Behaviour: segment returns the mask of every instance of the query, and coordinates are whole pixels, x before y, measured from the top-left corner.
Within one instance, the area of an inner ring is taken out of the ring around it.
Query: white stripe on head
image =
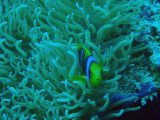
[[[87,58],[86,69],[86,77],[89,79],[87,80],[91,79],[89,77],[89,72],[90,66],[92,62],[96,62],[97,63],[96,59],[92,56],[90,56]]]

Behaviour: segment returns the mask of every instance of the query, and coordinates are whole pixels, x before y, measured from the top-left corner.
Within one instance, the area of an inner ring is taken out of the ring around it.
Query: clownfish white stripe
[[[90,71],[89,73],[90,69],[90,66],[92,62],[96,62],[97,63],[96,59],[92,56],[90,56],[87,58],[86,67],[86,76],[88,79],[89,81],[90,77],[89,79]]]

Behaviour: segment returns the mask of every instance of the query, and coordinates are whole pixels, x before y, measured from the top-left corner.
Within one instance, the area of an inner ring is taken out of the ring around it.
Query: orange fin
[[[77,76],[70,77],[69,80],[74,81],[79,81],[83,83],[84,84],[86,84],[86,76],[81,76],[75,75]]]

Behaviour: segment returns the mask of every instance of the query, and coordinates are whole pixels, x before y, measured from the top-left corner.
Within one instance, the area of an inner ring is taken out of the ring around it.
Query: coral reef
[[[118,110],[113,111],[112,108],[137,98],[134,96],[118,100],[113,103],[110,102],[111,97],[118,89],[118,80],[122,77],[119,73],[123,71],[129,63],[133,62],[142,58],[144,56],[132,57],[130,56],[147,48],[146,44],[140,44],[133,47],[134,33],[138,31],[137,29],[131,30],[132,26],[131,25],[140,21],[136,18],[138,8],[139,9],[143,1],[139,0],[130,1],[126,0],[121,1],[117,0],[33,0],[4,0],[0,2],[0,54],[0,119],[9,120],[13,119],[14,120],[18,119],[23,120],[31,119],[32,120],[37,119],[39,120],[44,119],[48,120],[89,119],[93,120],[97,119],[109,119],[120,116],[125,112],[137,110],[140,108],[139,106],[126,108],[122,108]],[[85,85],[78,81],[71,82],[68,78],[77,75],[83,75],[83,71],[79,64],[78,54],[75,48],[77,43],[84,45],[92,53],[102,69],[102,84],[96,89],[91,86],[90,82],[86,79],[87,84]],[[105,116],[101,118],[98,114],[104,112],[106,112]],[[125,35],[122,34],[124,30],[119,26],[121,25],[125,28]]]

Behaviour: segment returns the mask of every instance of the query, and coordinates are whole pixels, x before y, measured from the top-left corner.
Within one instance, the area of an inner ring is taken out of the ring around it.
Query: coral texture
[[[125,0],[48,0],[1,0],[0,3],[0,54],[0,119],[7,120],[28,120],[26,119],[35,120],[60,120],[93,119],[108,119],[119,116],[128,111],[133,111],[138,109],[141,107],[127,108],[123,108],[119,110],[113,111],[111,109],[127,101],[134,99],[134,97],[123,99],[111,104],[110,103],[110,99],[113,93],[117,91],[118,87],[118,81],[121,77],[120,72],[124,70],[129,63],[140,58],[131,58],[131,54],[144,50],[147,47],[143,45],[135,46],[131,46],[135,35],[132,31],[130,35],[117,37],[111,34],[114,33],[120,34],[122,30],[118,25],[125,24],[130,24],[138,22],[136,16],[137,10],[141,5],[141,0],[133,0],[131,1]],[[102,68],[102,76],[103,80],[101,85],[96,89],[92,87],[86,78],[87,86],[83,85],[81,82],[75,81],[71,82],[68,78],[77,75],[83,75],[83,72],[79,64],[78,53],[74,48],[76,47],[76,43],[82,44],[91,52]],[[97,115],[102,112],[106,112],[105,117],[101,118]]]

